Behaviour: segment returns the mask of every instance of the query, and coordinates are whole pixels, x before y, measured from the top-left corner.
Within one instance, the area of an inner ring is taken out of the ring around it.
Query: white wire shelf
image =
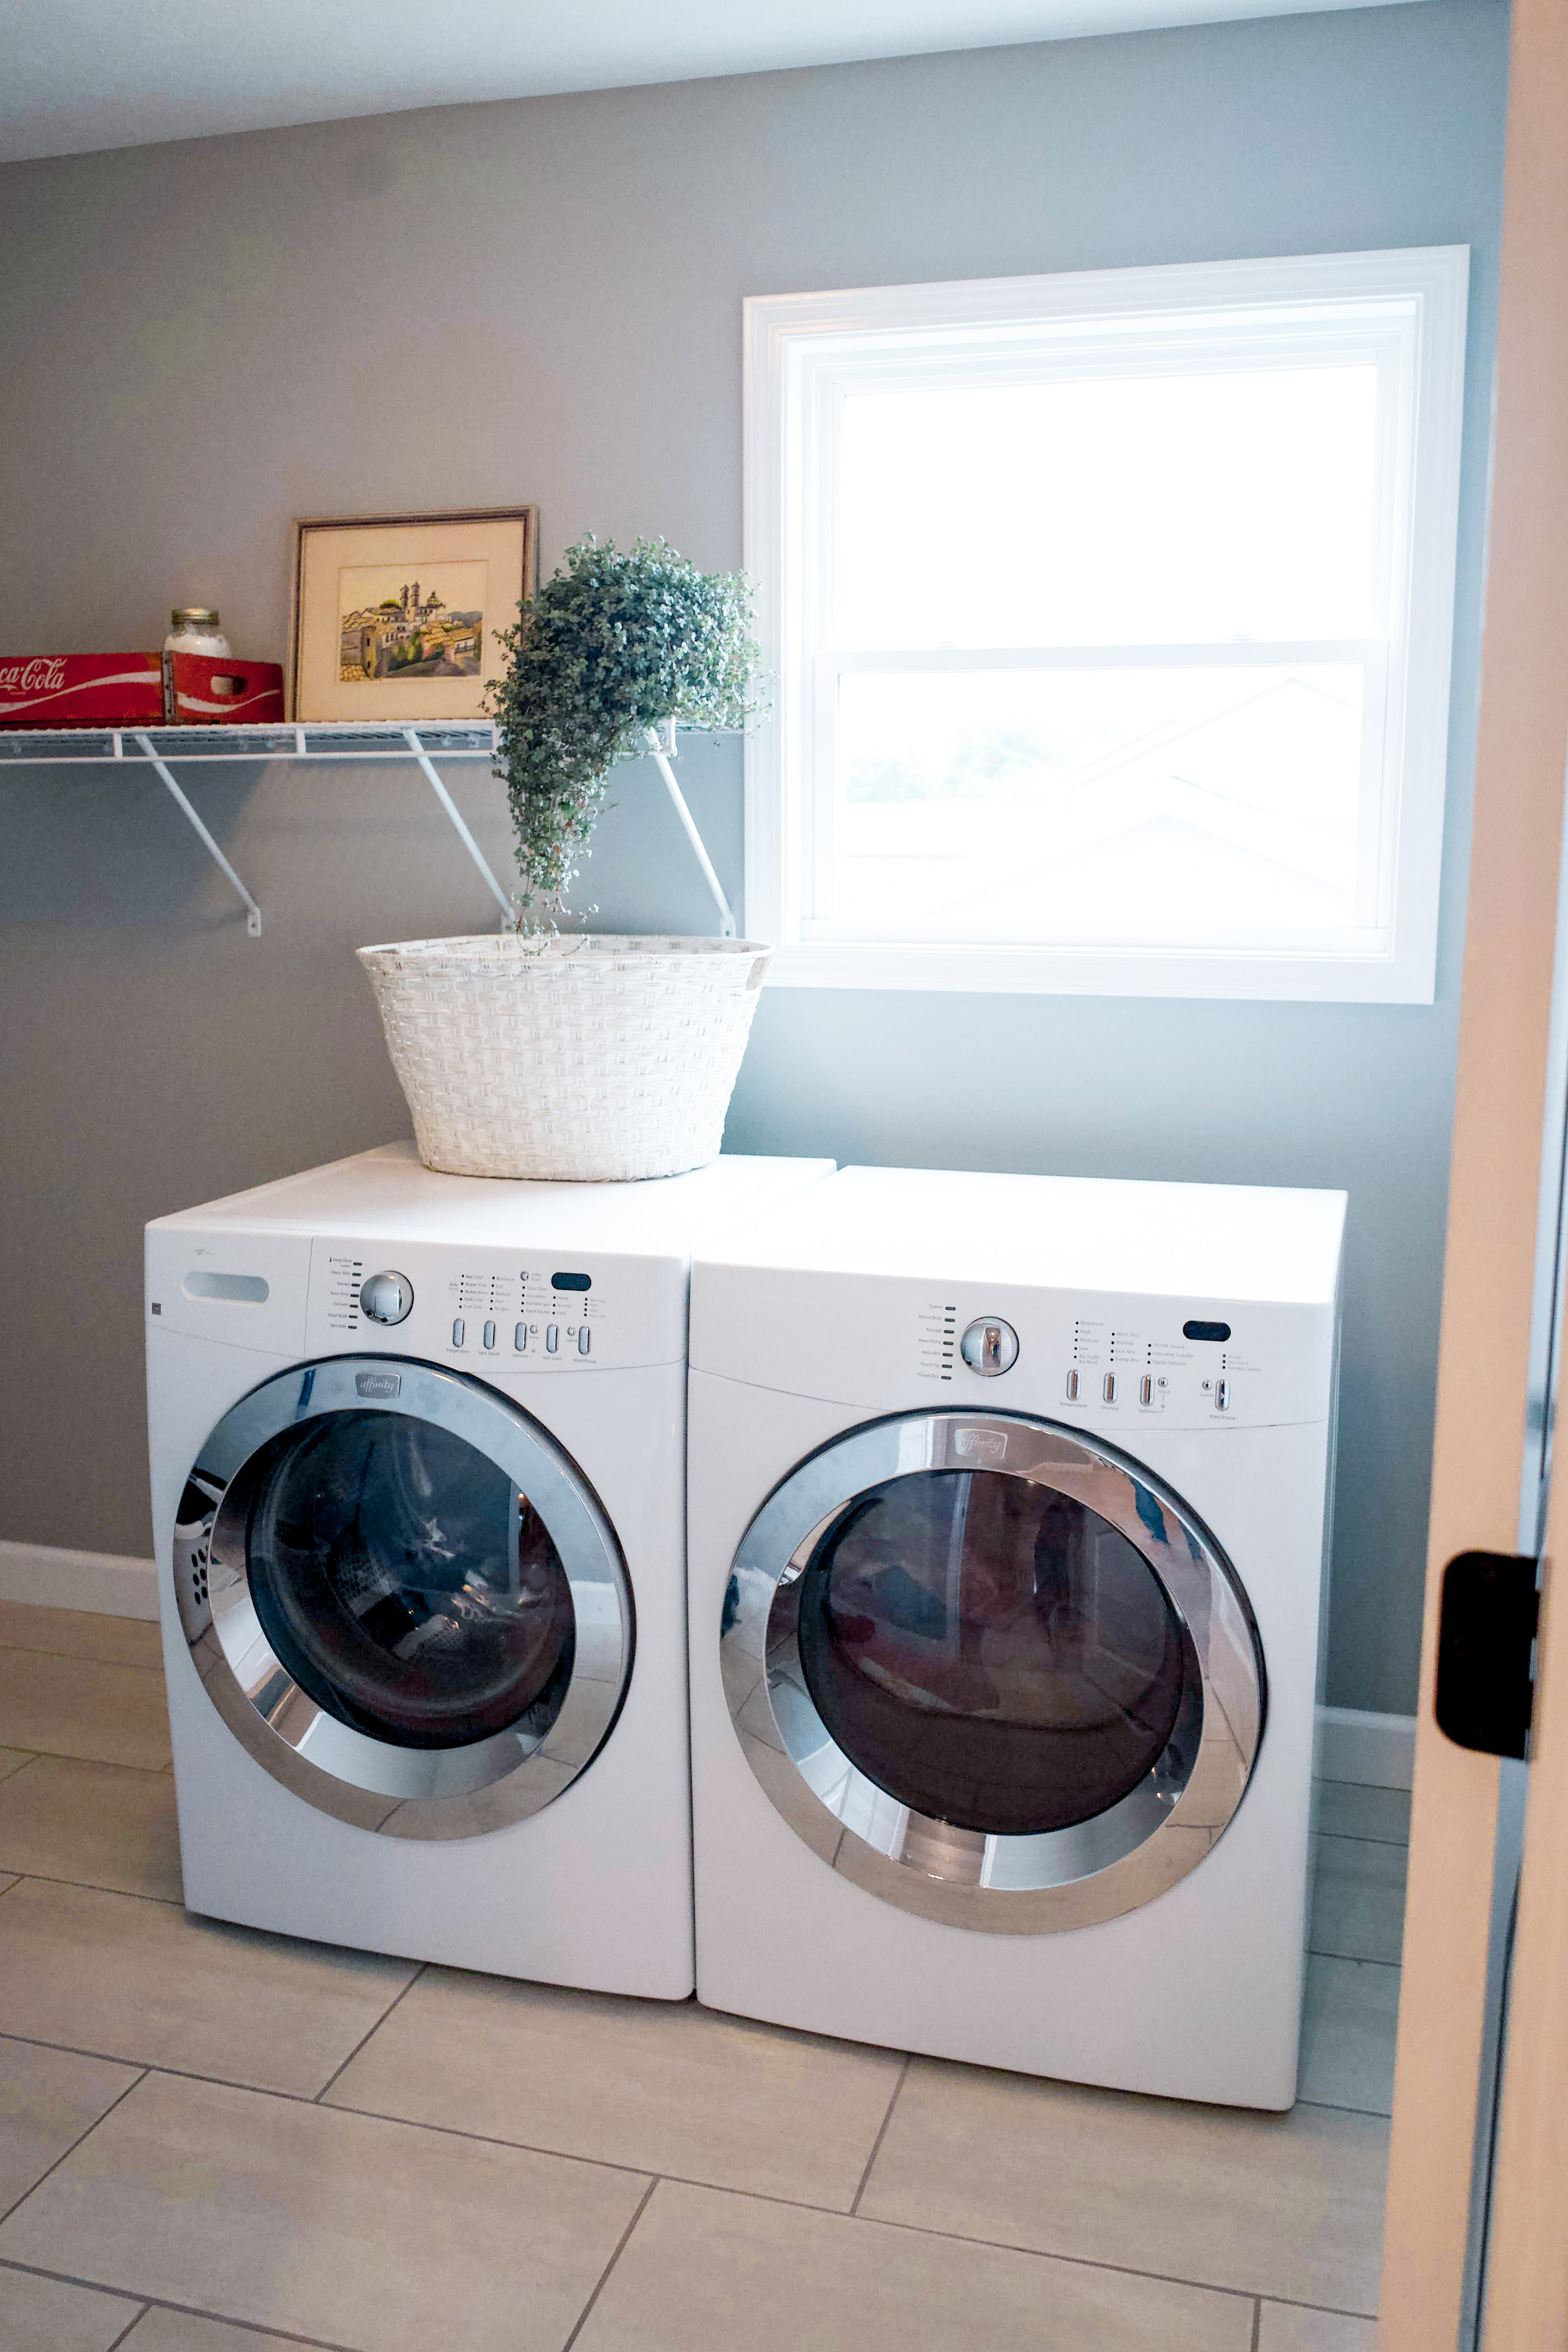
[[[507,920],[514,917],[511,904],[433,764],[434,757],[494,760],[496,729],[488,721],[447,721],[415,726],[386,724],[350,728],[319,723],[126,729],[16,730],[0,731],[0,768],[121,763],[155,772],[245,907],[247,936],[260,937],[262,910],[172,772],[174,764],[289,761],[416,761]]]
[[[515,919],[515,904],[499,882],[434,764],[435,759],[495,760],[496,730],[492,722],[462,720],[408,725],[391,722],[349,727],[320,722],[255,726],[230,724],[205,727],[0,730],[0,768],[117,763],[153,770],[245,905],[247,936],[260,937],[262,911],[172,772],[175,764],[293,761],[416,761],[508,923]],[[718,908],[722,937],[735,937],[736,921],[671,767],[668,753],[651,730],[646,740]]]
[[[405,760],[423,751],[443,757],[494,758],[495,729],[489,721],[445,721],[411,726],[392,722],[348,727],[321,723],[126,729],[21,730],[0,731],[0,764],[30,765],[157,758],[167,761],[299,759]]]

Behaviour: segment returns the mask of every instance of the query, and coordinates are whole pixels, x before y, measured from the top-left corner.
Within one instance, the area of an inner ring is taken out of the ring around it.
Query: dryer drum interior
[[[629,1677],[633,1630],[629,1586],[616,1539],[574,1463],[525,1412],[483,1384],[426,1366],[380,1359],[324,1361],[276,1378],[238,1403],[212,1432],[187,1485],[175,1541],[184,1627],[208,1692],[250,1752],[297,1794],[360,1825],[405,1836],[456,1836],[503,1826],[549,1803],[593,1759],[611,1728]]]
[[[1042,1421],[948,1412],[900,1416],[854,1431],[808,1459],[773,1495],[743,1538],[727,1596],[722,1640],[726,1689],[743,1749],[770,1801],[833,1866],[891,1903],[956,1924],[1030,1933],[1091,1923],[1146,1903],[1201,1862],[1241,1802],[1262,1735],[1264,1668],[1252,1614],[1233,1569],[1181,1501],[1134,1464]]]

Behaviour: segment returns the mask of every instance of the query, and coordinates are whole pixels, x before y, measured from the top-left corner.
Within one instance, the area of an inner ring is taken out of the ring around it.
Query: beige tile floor
[[[297,2344],[366,2352],[858,2352],[875,2336],[920,2352],[1372,2352],[1408,1805],[1395,1791],[1325,1784],[1300,2105],[1276,2118],[1085,2090],[787,2033],[702,2011],[501,1982],[224,1927],[184,1914],[155,1628],[0,1602],[0,2352],[248,2352]]]

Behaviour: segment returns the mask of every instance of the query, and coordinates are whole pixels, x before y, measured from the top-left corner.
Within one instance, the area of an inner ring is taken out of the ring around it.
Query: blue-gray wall
[[[780,992],[765,996],[730,1122],[731,1147],[898,1162],[1343,1186],[1352,1195],[1331,1697],[1395,1710],[1413,1704],[1461,934],[1506,61],[1506,12],[1492,0],[1423,4],[418,114],[10,167],[0,173],[0,650],[155,645],[171,601],[217,601],[237,651],[277,654],[284,639],[290,516],[537,499],[547,565],[579,533],[660,533],[708,565],[740,560],[740,298],[796,289],[1407,244],[1469,243],[1475,257],[1444,913],[1437,1004],[1408,1008]],[[489,903],[412,773],[198,773],[192,789],[267,910],[265,937],[248,943],[220,882],[150,781],[57,772],[0,778],[5,1459],[0,1536],[132,1552],[148,1544],[141,1433],[139,1227],[144,1217],[407,1130],[352,948],[362,940],[489,926]],[[629,769],[587,874],[602,924],[706,929],[705,907],[668,809]],[[742,815],[737,751],[691,746],[682,765],[701,824],[738,888]],[[505,844],[498,788],[471,775],[458,791],[492,852]]]

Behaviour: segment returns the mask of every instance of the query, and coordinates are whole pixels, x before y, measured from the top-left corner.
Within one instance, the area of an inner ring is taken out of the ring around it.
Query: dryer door
[[[208,1694],[247,1749],[285,1785],[319,1808],[367,1828],[418,1838],[461,1836],[500,1828],[547,1805],[589,1764],[610,1731],[629,1680],[633,1642],[632,1596],[617,1543],[581,1471],[537,1423],[500,1394],[462,1375],[379,1355],[328,1360],[277,1376],[242,1400],[217,1423],[189,1475],[175,1532],[176,1586],[185,1631]]]
[[[726,1594],[721,1646],[728,1704],[749,1763],[773,1806],[839,1872],[900,1908],[984,1931],[1045,1932],[1106,1920],[1152,1899],[1201,1863],[1241,1803],[1259,1746],[1265,1712],[1265,1666],[1243,1586],[1215,1544],[1179,1499],[1131,1461],[1047,1422],[952,1411],[902,1415],[857,1428],[805,1461],[777,1488],[745,1533]]]

